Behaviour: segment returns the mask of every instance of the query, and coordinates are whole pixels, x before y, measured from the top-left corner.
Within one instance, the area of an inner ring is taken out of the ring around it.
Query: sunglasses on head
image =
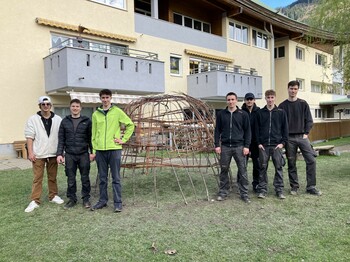
[[[51,106],[51,104],[49,103],[41,103],[41,106]]]

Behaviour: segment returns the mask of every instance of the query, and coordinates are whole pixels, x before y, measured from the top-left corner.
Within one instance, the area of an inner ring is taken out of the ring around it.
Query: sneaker
[[[280,193],[276,193],[277,198],[281,199],[282,200],[286,198],[283,193],[279,192]]]
[[[28,206],[25,210],[25,212],[26,212],[28,213],[33,211],[34,209],[39,207],[39,206],[34,200],[30,202]]]
[[[259,193],[257,197],[263,199],[266,197],[266,193],[262,192],[260,193]]]
[[[115,214],[116,213],[118,213],[122,212],[122,208],[118,208],[118,207],[114,209]]]
[[[218,196],[217,199],[217,201],[223,201],[227,198],[223,196],[222,196]]]
[[[322,194],[323,193],[319,190],[315,188],[310,188],[312,189],[308,189],[307,188],[306,193],[314,195],[321,196]]]
[[[54,197],[50,202],[52,203],[61,204],[65,203],[64,202],[64,200],[62,199],[57,195],[55,196]]]
[[[249,197],[241,197],[241,200],[246,203],[248,204],[252,202],[250,200]]]
[[[298,195],[298,188],[292,188],[290,192],[291,195]]]
[[[73,200],[69,200],[64,206],[65,209],[67,209],[71,208],[75,206],[77,202]]]
[[[91,204],[89,200],[84,200],[83,205],[84,207],[88,209],[89,208],[91,208]]]
[[[107,205],[105,202],[104,204],[99,202],[96,204],[92,207],[91,206],[91,211],[94,211],[98,209],[101,209],[108,206]]]

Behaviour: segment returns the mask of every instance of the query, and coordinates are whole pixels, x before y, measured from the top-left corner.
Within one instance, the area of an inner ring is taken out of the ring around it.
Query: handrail
[[[128,48],[130,47],[111,43],[106,43],[96,42],[89,40],[83,39],[78,37],[76,38],[68,38],[55,46],[51,47],[49,50],[50,55],[66,47],[79,48],[85,49],[98,52],[113,54],[128,56],[146,59],[151,60],[158,60],[158,54],[152,52],[134,49]]]

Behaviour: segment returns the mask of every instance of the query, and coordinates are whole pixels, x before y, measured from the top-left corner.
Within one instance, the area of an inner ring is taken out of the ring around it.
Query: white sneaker
[[[32,212],[34,209],[39,207],[39,206],[34,200],[30,202],[28,206],[25,210],[25,212],[29,213],[27,212]]]
[[[62,199],[57,195],[49,202],[59,204],[63,204],[64,202],[64,200]]]

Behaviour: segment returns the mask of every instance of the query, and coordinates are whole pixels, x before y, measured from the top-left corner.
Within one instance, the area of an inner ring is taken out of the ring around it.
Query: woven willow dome
[[[209,199],[209,195],[205,180],[205,176],[217,173],[217,160],[214,151],[214,122],[213,111],[203,102],[187,95],[183,94],[177,95],[164,95],[150,96],[135,100],[128,105],[124,110],[130,117],[135,125],[135,129],[134,134],[129,141],[124,147],[123,166],[133,170],[132,175],[145,174],[154,174],[154,178],[156,198],[157,200],[156,177],[164,172],[172,172],[175,176],[176,180],[185,202],[187,204],[179,179],[179,175],[186,173],[193,189],[194,194],[196,195],[196,190],[191,176],[196,173],[202,176],[206,191],[207,198]]]

